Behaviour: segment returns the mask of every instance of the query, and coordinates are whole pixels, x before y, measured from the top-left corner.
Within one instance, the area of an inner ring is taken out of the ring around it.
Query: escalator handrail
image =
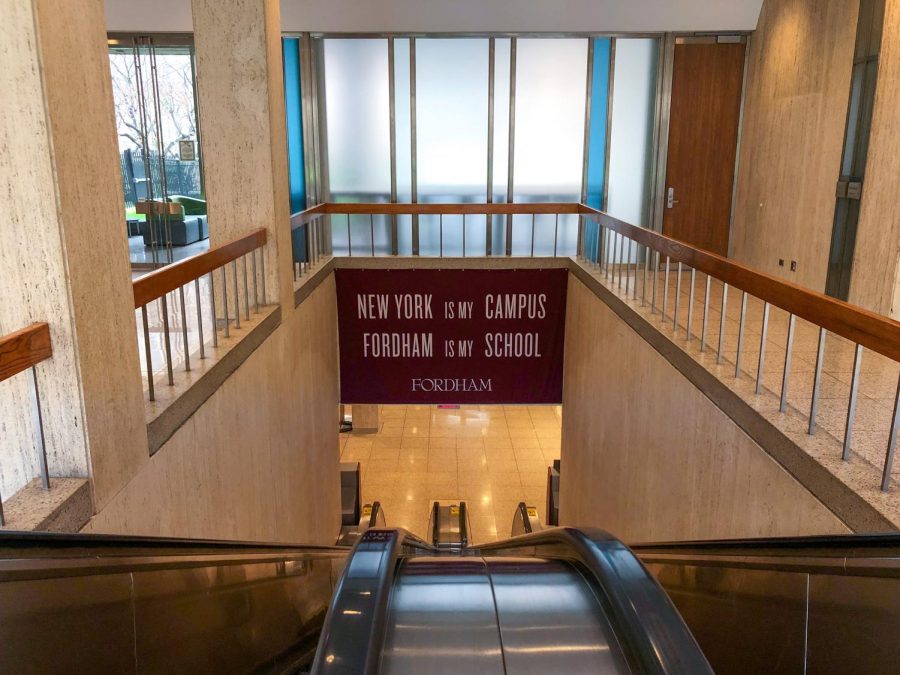
[[[696,641],[668,596],[631,550],[618,539],[600,529],[559,527],[479,546],[481,554],[521,555],[521,549],[532,549],[531,553],[539,557],[576,559],[591,573],[599,585],[602,602],[628,661],[634,671],[645,673],[713,673]]]
[[[766,538],[751,539],[710,540],[636,544],[630,548],[646,563],[672,563],[708,566],[774,570],[819,574],[889,577],[900,578],[900,533],[885,533]]]
[[[402,529],[368,529],[357,541],[348,557],[327,613],[311,671],[313,673],[344,673],[375,674],[378,670],[382,652],[391,591],[399,558],[412,548],[432,553],[438,550],[417,536]]]

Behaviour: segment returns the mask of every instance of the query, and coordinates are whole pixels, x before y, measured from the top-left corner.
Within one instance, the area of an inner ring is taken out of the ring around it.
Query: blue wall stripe
[[[609,78],[611,51],[611,38],[595,38],[593,49],[593,64],[591,96],[591,110],[589,136],[587,182],[587,205],[599,209],[604,205],[604,182],[606,166],[607,144],[607,130],[609,114]],[[585,233],[587,240],[584,247],[585,254],[594,261],[598,255],[596,225],[591,222]]]
[[[300,51],[299,38],[283,38],[283,47],[286,113],[289,166],[291,212],[295,213],[306,208],[305,181],[303,159],[304,155],[302,125],[300,75]]]
[[[306,209],[306,201],[302,120],[302,105],[300,77],[300,38],[283,38],[283,56],[289,175],[290,201],[291,214]],[[305,226],[291,233],[295,262],[306,261],[306,237]]]

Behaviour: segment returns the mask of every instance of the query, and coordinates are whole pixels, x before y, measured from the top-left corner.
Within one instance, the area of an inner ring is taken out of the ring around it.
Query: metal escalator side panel
[[[311,673],[377,673],[384,636],[384,628],[390,592],[396,566],[404,544],[404,532],[400,530],[385,530],[369,529],[357,541],[335,590],[323,627]]]
[[[598,599],[610,621],[630,667],[636,673],[713,673],[712,669],[670,598],[629,548],[615,537],[601,530],[558,527],[531,534],[480,546],[481,555],[519,556],[527,554],[538,557],[576,560],[587,569],[597,582],[599,590]]]
[[[626,673],[630,671],[613,629],[586,579],[570,564],[561,560],[486,558],[493,588],[507,672],[525,675],[557,672],[564,673]]]
[[[491,583],[484,560],[477,557],[441,557],[411,558],[404,560],[399,567],[392,592],[380,673],[387,674],[428,673],[432,675],[467,673],[505,673],[503,655]]]

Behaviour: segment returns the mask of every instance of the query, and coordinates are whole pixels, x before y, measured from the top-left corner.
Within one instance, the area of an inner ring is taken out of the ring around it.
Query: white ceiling
[[[356,0],[282,0],[282,27],[284,31],[370,32],[634,32],[755,30],[763,0]],[[187,32],[192,30],[190,0],[105,0],[108,31]]]

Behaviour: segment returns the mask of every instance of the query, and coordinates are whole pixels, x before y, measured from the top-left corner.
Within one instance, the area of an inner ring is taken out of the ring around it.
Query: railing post
[[[38,455],[39,467],[41,475],[42,487],[47,491],[50,487],[49,472],[47,458],[39,389],[38,383],[36,366],[31,366],[31,372],[33,417],[33,421],[35,426]],[[2,511],[0,511],[0,518],[2,518]]]

